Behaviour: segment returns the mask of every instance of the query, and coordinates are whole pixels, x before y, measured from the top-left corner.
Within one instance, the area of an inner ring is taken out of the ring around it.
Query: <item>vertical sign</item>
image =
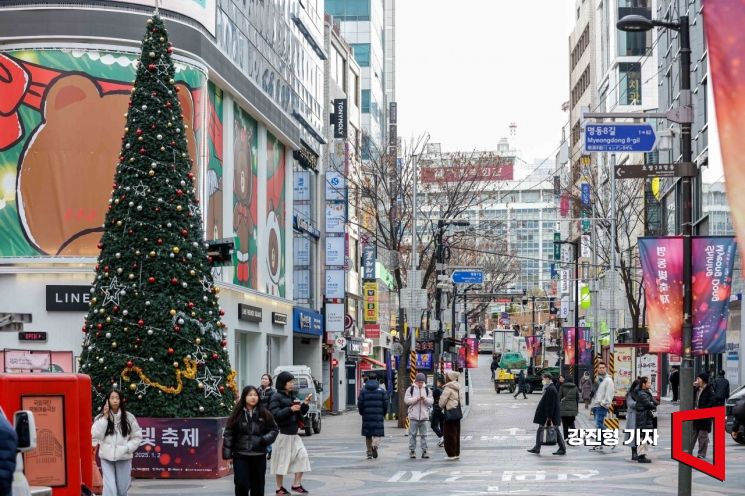
[[[379,315],[378,310],[378,305],[377,282],[367,282],[363,284],[364,304],[365,304],[364,317],[364,323],[370,323],[374,324],[378,322]]]
[[[564,359],[564,364],[568,366],[576,365],[574,360],[575,356],[574,350],[576,335],[576,328],[572,327],[562,327],[563,336],[562,343],[563,343]]]
[[[389,122],[392,124],[397,124],[397,102],[390,102],[389,107]]]
[[[332,122],[334,129],[334,138],[339,138],[346,139],[348,134],[347,130],[348,126],[347,98],[343,99],[334,99],[334,112]]]
[[[555,176],[553,177],[553,181],[554,195],[556,200],[558,200],[561,194],[561,180],[560,176]]]
[[[590,206],[591,201],[590,198],[590,185],[587,183],[582,183],[581,186],[581,202],[582,206],[586,207]]]
[[[40,435],[36,448],[24,454],[24,470],[30,484],[36,486],[43,486],[58,487],[67,485],[66,466],[66,443],[64,427],[65,423],[64,396],[60,395],[23,395],[21,399],[21,409],[33,411],[37,431]]]

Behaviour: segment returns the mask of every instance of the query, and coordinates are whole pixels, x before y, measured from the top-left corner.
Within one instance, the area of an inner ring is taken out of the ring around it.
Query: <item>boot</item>
[[[632,447],[632,461],[638,461],[637,449],[636,447]]]
[[[650,461],[645,455],[640,455],[639,457],[638,455],[637,462],[640,463],[651,463],[651,459]]]
[[[526,450],[530,453],[536,454],[540,454],[540,447],[534,447],[531,449]]]

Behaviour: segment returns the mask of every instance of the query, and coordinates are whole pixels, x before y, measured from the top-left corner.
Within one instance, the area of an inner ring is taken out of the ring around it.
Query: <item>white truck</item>
[[[310,436],[314,433],[318,435],[321,431],[322,423],[321,393],[323,389],[322,384],[313,378],[311,372],[311,368],[303,365],[288,365],[275,367],[273,377],[275,384],[277,376],[282,372],[286,371],[292,374],[295,378],[295,387],[298,393],[297,398],[302,400],[312,392],[313,396],[309,405],[309,409],[303,420],[305,425],[304,430],[306,436]]]

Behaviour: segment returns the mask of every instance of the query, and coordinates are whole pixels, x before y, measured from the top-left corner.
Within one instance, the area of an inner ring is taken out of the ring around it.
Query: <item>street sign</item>
[[[695,176],[695,167],[691,164],[681,164],[643,164],[621,165],[615,166],[615,177],[618,179],[642,178],[653,177],[680,177]]]
[[[341,350],[345,348],[347,343],[347,340],[343,337],[339,337],[335,339],[334,344],[334,345],[337,350]]]
[[[451,278],[452,282],[456,284],[483,284],[484,279],[484,275],[483,271],[453,271]]]
[[[657,138],[654,129],[650,123],[589,123],[585,125],[584,144],[584,150],[588,152],[649,152],[654,150]]]

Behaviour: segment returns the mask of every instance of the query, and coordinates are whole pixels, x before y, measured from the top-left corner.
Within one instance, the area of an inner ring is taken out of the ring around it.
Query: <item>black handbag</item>
[[[540,437],[541,441],[541,445],[548,446],[552,446],[557,444],[557,428],[553,425],[546,426],[540,426],[539,429],[541,432]]]
[[[460,421],[463,417],[462,409],[461,408],[460,401],[458,398],[458,403],[456,407],[451,409],[446,409],[444,413],[444,418],[445,422],[453,422]]]

